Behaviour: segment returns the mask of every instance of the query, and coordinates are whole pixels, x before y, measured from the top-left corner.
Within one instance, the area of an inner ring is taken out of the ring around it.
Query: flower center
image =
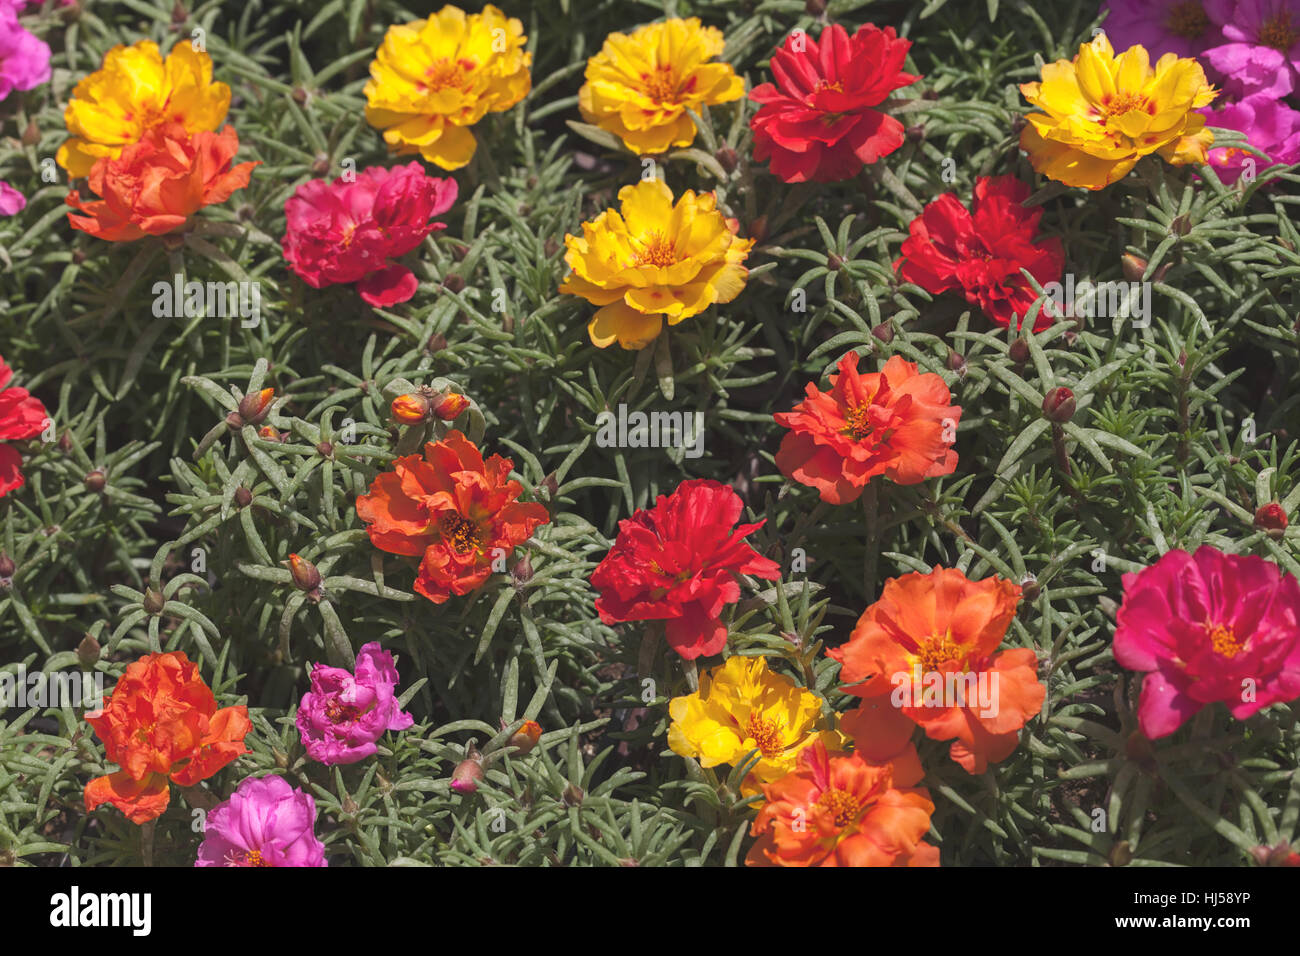
[[[1300,32],[1292,24],[1290,11],[1285,10],[1280,12],[1276,17],[1268,21],[1261,27],[1258,39],[1260,44],[1286,53],[1300,36]]]
[[[914,657],[915,661],[919,662],[923,674],[939,672],[943,664],[951,661],[965,665],[966,652],[963,646],[953,641],[950,631],[942,636],[934,634],[921,643]]]
[[[227,866],[238,867],[271,867],[270,863],[264,859],[260,850],[242,851],[232,850],[227,856],[225,862]]]
[[[1103,100],[1103,107],[1102,114],[1105,119],[1120,116],[1135,110],[1141,110],[1154,115],[1155,107],[1148,98],[1138,93],[1120,91]]]
[[[764,719],[757,714],[751,713],[748,719],[745,730],[747,737],[752,738],[763,756],[770,759],[779,755],[784,749],[780,736],[780,728],[777,722]]]
[[[1214,651],[1225,657],[1234,658],[1243,650],[1245,642],[1238,638],[1232,628],[1222,625],[1207,625],[1207,633]]]
[[[644,242],[642,249],[637,254],[634,262],[635,266],[650,265],[661,267],[669,267],[678,261],[674,242],[664,234],[656,231],[651,233]]]
[[[847,791],[840,789],[829,789],[820,794],[815,807],[832,817],[834,824],[837,828],[844,828],[855,822],[862,812],[862,806],[857,797]]]
[[[481,531],[475,523],[456,513],[447,513],[442,516],[439,525],[440,531],[443,537],[458,554],[464,554],[476,550],[481,542]]]
[[[450,88],[465,90],[469,85],[469,73],[477,67],[477,62],[471,59],[452,60],[445,58],[438,58],[424,70],[424,80],[416,85],[424,92],[435,92]]]
[[[1203,8],[1203,4],[1197,0],[1175,4],[1169,11],[1165,26],[1170,33],[1184,38],[1193,39],[1198,37],[1209,27],[1209,19]]]
[[[680,102],[678,83],[671,64],[662,64],[655,67],[654,73],[640,73],[644,94],[654,102],[664,104],[676,104]]]
[[[850,405],[843,414],[845,425],[840,432],[849,436],[856,441],[863,441],[872,434],[873,427],[869,419],[870,403],[858,405]]]
[[[354,722],[360,715],[360,711],[355,707],[341,703],[337,698],[331,698],[325,706],[325,716],[333,723]]]

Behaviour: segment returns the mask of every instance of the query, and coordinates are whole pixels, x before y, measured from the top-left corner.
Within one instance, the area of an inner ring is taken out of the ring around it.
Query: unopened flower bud
[[[509,738],[509,745],[516,748],[515,757],[523,757],[532,751],[539,742],[542,732],[540,724],[529,719]]]
[[[449,273],[444,278],[441,285],[448,291],[454,294],[462,292],[466,284],[464,278],[455,273]]]
[[[295,103],[301,106],[307,103],[309,96],[307,90],[299,86],[294,88],[292,91],[291,96]]]
[[[908,140],[913,143],[920,143],[924,141],[926,134],[925,126],[921,123],[905,128],[905,134]]]
[[[1172,234],[1179,236],[1185,236],[1190,232],[1192,227],[1190,217],[1186,214],[1182,214],[1172,220],[1169,227]]]
[[[534,577],[534,570],[527,554],[524,554],[514,565],[511,570],[512,577],[514,584],[517,588],[525,585]]]
[[[964,375],[966,371],[966,362],[963,356],[954,350],[950,349],[946,361],[946,365],[949,370],[959,374]]]
[[[411,425],[421,424],[427,420],[431,410],[428,399],[419,393],[402,394],[391,402],[391,413],[394,420],[402,424]]]
[[[233,497],[234,502],[238,508],[245,508],[249,506],[253,500],[253,496],[250,490],[242,485],[236,488]]]
[[[0,579],[8,580],[12,578],[16,572],[16,564],[7,554],[0,552]]]
[[[805,10],[808,15],[816,17],[822,15],[826,10],[827,4],[827,0],[806,0],[805,5]]]
[[[482,779],[484,774],[480,759],[475,757],[467,757],[458,764],[453,772],[450,786],[453,791],[463,794],[473,794],[478,789],[478,781]]]
[[[313,563],[296,554],[290,554],[288,562],[294,586],[303,591],[311,593],[318,592],[321,584],[321,575]]]
[[[335,448],[334,444],[327,440],[323,440],[315,446],[316,453],[324,458],[332,460],[334,456]]]
[[[463,395],[448,391],[436,404],[433,409],[434,414],[442,421],[452,421],[469,407],[470,401]]]
[[[1028,573],[1022,580],[1020,584],[1022,595],[1022,599],[1027,602],[1032,602],[1038,598],[1041,592],[1041,586],[1034,575]]]
[[[872,328],[871,333],[874,338],[883,343],[888,344],[895,338],[895,332],[893,326],[888,322],[883,322]]]
[[[430,337],[425,346],[425,351],[431,354],[435,354],[447,348],[448,344],[446,337],[442,333],[438,333]]]
[[[39,144],[41,136],[39,127],[34,119],[29,122],[24,131],[21,138],[22,144],[27,147],[35,146]]]
[[[826,267],[830,271],[837,271],[843,267],[844,261],[837,253],[828,253]]]
[[[258,392],[245,395],[240,401],[238,407],[239,416],[245,424],[256,425],[261,423],[269,412],[274,395],[274,388],[265,388]]]
[[[84,486],[87,490],[93,493],[99,493],[103,491],[106,485],[106,474],[101,470],[97,469],[88,473],[83,480]]]
[[[1271,539],[1279,539],[1283,537],[1288,526],[1288,516],[1279,502],[1269,502],[1259,507],[1255,513],[1253,523],[1255,528],[1265,531]]]
[[[101,646],[88,632],[76,648],[76,655],[83,668],[91,668],[99,660],[101,652]]]
[[[1043,415],[1051,421],[1058,424],[1070,421],[1076,410],[1076,401],[1073,393],[1070,389],[1063,387],[1058,387],[1050,390],[1045,397],[1042,406]]]
[[[585,798],[585,794],[583,790],[575,784],[569,783],[564,789],[562,793],[562,802],[569,807],[575,807],[581,804]]]
[[[1124,278],[1129,282],[1140,282],[1148,265],[1148,260],[1132,254],[1126,253],[1121,257],[1121,267]]]
[[[1133,858],[1132,848],[1130,844],[1126,839],[1114,844],[1109,855],[1109,861],[1111,866],[1118,867],[1126,866]]]
[[[277,429],[269,425],[264,425],[256,432],[260,438],[266,441],[279,443],[283,441],[283,436]]]
[[[558,480],[554,471],[546,476],[538,487],[538,490],[544,490],[549,500],[554,498],[558,492]]]
[[[715,152],[714,157],[725,172],[729,175],[734,172],[738,165],[739,157],[735,149],[725,145]]]
[[[151,616],[158,616],[162,613],[165,603],[165,599],[162,593],[152,587],[148,587],[144,593],[142,604],[144,610]]]
[[[311,168],[312,173],[318,176],[323,176],[329,172],[330,168],[330,159],[328,155],[322,152],[318,152],[315,156]]]
[[[767,236],[768,224],[767,216],[760,216],[752,221],[749,225],[748,232],[748,236],[754,240],[756,244],[761,244]]]
[[[1029,360],[1030,352],[1027,342],[1022,338],[1018,338],[1009,345],[1008,355],[1017,366],[1022,366]]]

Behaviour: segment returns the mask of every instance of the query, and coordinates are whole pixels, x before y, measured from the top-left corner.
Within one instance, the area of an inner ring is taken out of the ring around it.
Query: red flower
[[[410,300],[419,284],[411,269],[388,260],[410,253],[431,233],[447,227],[431,218],[447,211],[458,196],[456,181],[428,176],[418,162],[391,168],[372,167],[360,172],[351,183],[340,177],[331,184],[315,179],[299,186],[285,204],[287,232],[282,241],[283,254],[291,268],[313,289],[340,283],[357,283],[361,298],[372,306],[388,306]]]
[[[41,432],[48,417],[47,411],[41,402],[22,388],[7,386],[14,373],[0,356],[0,441],[28,440]],[[21,456],[17,450],[6,444],[0,444],[0,497],[22,486],[25,480],[20,470]]]
[[[900,121],[875,109],[894,91],[921,78],[901,71],[911,43],[897,37],[892,26],[882,30],[871,24],[863,25],[851,38],[841,25],[833,24],[822,30],[819,43],[801,31],[794,31],[770,61],[776,83],[764,83],[752,90],[749,97],[762,106],[751,122],[755,137],[755,161],[771,160],[771,172],[788,183],[812,180],[827,182],[847,179],[902,145],[905,131]]]
[[[775,462],[784,475],[818,490],[821,498],[832,505],[856,501],[871,478],[882,475],[901,485],[954,473],[958,454],[952,449],[962,409],[951,404],[951,393],[939,374],[918,372],[917,366],[896,355],[890,358],[879,373],[858,373],[858,355],[850,351],[841,358],[835,374],[830,375],[831,389],[822,393],[813,382],[806,385],[806,398],[790,412],[773,415],[777,423],[791,430],[783,439]]]
[[[742,501],[731,488],[709,479],[683,481],[671,495],[660,495],[652,509],[643,509],[621,522],[614,546],[591,576],[591,584],[601,593],[595,606],[604,624],[638,620],[666,620],[666,636],[671,647],[687,660],[718,653],[726,643],[727,631],[719,617],[725,605],[735,603],[741,596],[737,576],[745,573],[772,580],[780,577],[779,565],[755,552],[743,539],[764,523],[736,525],[742,511]]]
[[[465,595],[482,586],[491,575],[494,563],[528,539],[537,527],[550,521],[543,505],[515,501],[523,490],[519,482],[508,478],[513,462],[495,454],[485,461],[477,447],[459,431],[450,431],[442,441],[426,443],[424,456],[414,455],[395,459],[392,471],[378,474],[368,494],[357,498],[356,508],[375,546],[390,553],[422,558],[414,590],[440,605],[453,595]]]
[[[1060,280],[1065,259],[1060,238],[1050,237],[1034,243],[1043,208],[1023,206],[1031,188],[1012,176],[978,178],[970,212],[961,204],[954,193],[945,193],[930,203],[910,224],[910,235],[901,248],[902,255],[894,264],[900,278],[935,294],[961,289],[970,304],[979,306],[993,322],[1007,327],[1015,317],[1017,327],[1037,296],[1019,270],[1027,269],[1041,285]],[[1050,300],[1041,307],[1033,329],[1038,332],[1053,325]]]
[[[226,201],[234,191],[247,186],[256,161],[230,165],[240,145],[235,129],[229,125],[219,133],[204,131],[191,135],[180,123],[170,123],[150,129],[141,141],[125,147],[117,158],[100,158],[91,169],[88,179],[89,189],[102,199],[85,203],[75,189],[66,198],[66,203],[87,215],[68,215],[71,226],[105,240],[124,241],[168,233],[180,228],[202,207]]]

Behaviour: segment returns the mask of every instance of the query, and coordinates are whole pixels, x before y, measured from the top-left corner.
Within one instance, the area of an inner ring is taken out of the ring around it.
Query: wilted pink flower
[[[1139,44],[1147,50],[1153,62],[1166,53],[1171,52],[1182,58],[1199,56],[1210,43],[1221,41],[1221,34],[1210,20],[1200,0],[1108,0],[1102,5],[1107,14],[1103,27],[1115,50],[1122,51]]]
[[[26,207],[26,200],[22,193],[15,189],[7,182],[0,180],[0,216],[12,216]]]
[[[1273,98],[1284,96],[1300,88],[1300,0],[1205,0],[1204,11],[1221,33],[1221,38],[1204,51],[1203,58],[1221,77],[1224,91],[1231,97],[1246,97],[1261,93]]]
[[[14,90],[29,90],[50,80],[50,50],[47,44],[29,32],[19,24],[15,6],[9,3],[0,2],[0,101],[4,100]]]
[[[1167,552],[1153,566],[1123,577],[1124,597],[1118,613],[1113,648],[1117,662],[1128,669],[1146,672],[1137,713],[1143,734],[1152,739],[1170,735],[1206,704],[1222,700],[1236,719],[1243,719],[1272,704],[1300,698],[1300,582],[1256,555],[1228,555],[1205,545],[1192,554],[1179,550]]]
[[[315,835],[316,806],[311,795],[292,787],[280,776],[244,779],[229,799],[215,807],[206,815],[203,841],[199,848],[195,866],[326,867],[324,845]]]
[[[401,711],[394,692],[399,679],[392,655],[374,641],[362,647],[357,657],[355,675],[343,669],[316,664],[311,673],[311,689],[301,700],[296,721],[309,756],[325,764],[350,764],[369,757],[377,751],[376,741],[388,730],[402,730],[412,725],[413,719],[409,713]]]
[[[1251,145],[1269,155],[1267,160],[1238,148],[1212,148],[1208,154],[1209,161],[1224,182],[1235,183],[1247,168],[1258,170],[1274,164],[1292,165],[1300,161],[1300,113],[1278,100],[1259,94],[1239,102],[1232,103],[1219,110],[1201,109],[1208,125],[1237,130],[1246,134]]]
[[[361,298],[372,306],[388,306],[411,299],[419,284],[414,274],[405,266],[388,261],[414,250],[428,234],[446,228],[444,223],[430,221],[432,217],[447,211],[458,196],[455,180],[427,176],[418,162],[392,168],[372,167],[357,173],[354,182],[313,180],[299,186],[286,203],[287,232],[281,243],[288,265],[313,288],[342,283],[357,283]]]

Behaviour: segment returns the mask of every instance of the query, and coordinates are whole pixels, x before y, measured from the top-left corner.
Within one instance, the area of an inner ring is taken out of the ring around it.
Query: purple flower
[[[1247,135],[1250,145],[1266,153],[1270,159],[1265,160],[1243,150],[1229,147],[1211,149],[1207,157],[1225,183],[1235,183],[1247,168],[1261,168],[1276,164],[1290,165],[1300,162],[1300,113],[1273,98],[1260,94],[1217,110],[1201,109],[1208,125],[1241,131]]]
[[[51,75],[50,66],[50,49],[47,45],[20,25],[13,6],[0,1],[0,101],[4,100],[13,90],[29,90],[48,81]]]
[[[229,799],[212,809],[206,816],[203,839],[194,866],[327,867],[323,843],[313,834],[317,808],[311,795],[291,786],[279,775],[260,778],[245,778]]]
[[[1300,17],[1300,0],[1205,0],[1205,11],[1222,33],[1221,41],[1204,52],[1204,58],[1223,84],[1224,91],[1233,98],[1246,98],[1260,93],[1276,99],[1300,88]]]
[[[401,730],[412,725],[413,719],[409,713],[401,711],[394,692],[399,679],[392,655],[373,642],[363,646],[357,657],[355,676],[343,669],[317,664],[311,672],[311,690],[301,699],[296,722],[309,756],[325,764],[351,764],[370,756],[377,751],[376,741],[386,730]]]
[[[1144,46],[1153,62],[1166,53],[1174,53],[1180,57],[1196,57],[1214,42],[1221,42],[1221,35],[1206,13],[1205,4],[1197,0],[1108,0],[1102,6],[1108,12],[1103,27],[1115,50],[1121,52],[1135,45]]]
[[[15,189],[7,182],[0,180],[0,216],[12,216],[26,207],[26,200],[22,193]]]

